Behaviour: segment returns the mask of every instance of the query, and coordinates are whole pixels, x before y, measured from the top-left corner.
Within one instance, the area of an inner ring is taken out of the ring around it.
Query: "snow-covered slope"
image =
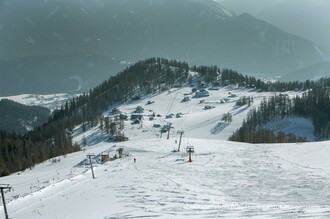
[[[182,152],[187,144],[195,146],[195,153],[192,157],[193,163],[187,163],[187,153],[172,153],[171,150],[176,146],[172,140],[158,139],[135,140],[115,145],[104,142],[85,152],[80,152],[70,155],[56,163],[46,162],[29,171],[3,178],[0,181],[12,184],[15,190],[6,193],[11,218],[48,218],[137,218],[141,217],[162,218],[271,218],[299,217],[322,218],[329,217],[330,187],[330,162],[324,155],[329,153],[328,142],[284,145],[257,145],[241,144],[218,140],[188,139],[184,138]],[[83,166],[75,167],[91,152],[97,154],[108,149],[113,157],[118,146],[122,146],[130,156],[103,164],[94,164],[94,170],[96,179],[92,179],[91,172]],[[133,156],[137,159],[137,163],[133,163]]]
[[[9,183],[14,189],[5,193],[9,216],[16,219],[37,218],[51,219],[56,218],[208,218],[328,218],[330,214],[330,162],[326,155],[330,152],[327,142],[291,144],[255,145],[225,141],[243,119],[248,111],[247,107],[237,107],[234,102],[242,95],[254,97],[254,105],[273,93],[262,93],[230,87],[225,87],[218,90],[209,91],[210,97],[194,98],[187,102],[180,102],[185,96],[189,96],[190,88],[176,88],[155,96],[118,106],[119,110],[129,115],[138,105],[144,108],[144,118],[142,124],[133,125],[129,122],[125,122],[125,133],[131,140],[119,143],[108,142],[106,135],[96,127],[83,132],[79,126],[74,133],[74,140],[81,143],[83,139],[87,139],[85,150],[45,162],[29,170],[0,178],[0,183]],[[152,127],[154,123],[163,124],[171,121],[173,128],[168,140],[165,134],[160,138],[158,129]],[[124,157],[101,163],[98,155],[105,153],[114,157],[118,148],[124,148]],[[233,115],[233,122],[226,125],[219,125],[222,115],[228,112]],[[92,153],[96,156],[93,163],[96,178],[92,179],[87,155]],[[194,146],[195,152],[192,156],[192,163],[188,162],[187,146]],[[184,131],[180,152],[173,152],[178,146],[179,139],[178,130]],[[154,113],[162,115],[150,122],[147,116]],[[205,105],[215,106],[205,111]],[[173,112],[174,118],[164,118]],[[182,118],[176,118],[176,113],[182,113]],[[4,210],[0,207],[0,216]],[[220,103],[225,98],[227,103]]]
[[[56,109],[59,109],[63,104],[64,106],[65,102],[74,97],[78,95],[66,94],[53,94],[49,95],[29,94],[24,94],[20,95],[3,97],[0,97],[0,101],[2,99],[8,99],[29,106],[40,106],[45,107],[51,110],[52,111]]]
[[[178,131],[183,130],[186,137],[228,140],[226,139],[238,128],[240,127],[247,114],[252,107],[258,107],[262,100],[279,93],[269,92],[259,92],[254,89],[245,89],[234,86],[219,87],[218,90],[207,90],[209,96],[196,98],[196,93],[192,92],[192,88],[187,87],[183,88],[175,88],[156,96],[129,103],[117,108],[122,112],[130,116],[139,105],[144,109],[144,116],[140,125],[131,125],[131,121],[126,122],[126,126],[125,135],[130,138],[138,138],[142,139],[156,137],[160,130],[159,128],[153,128],[154,124],[159,124],[162,126],[171,123],[174,128],[171,132],[171,136],[176,136]],[[311,140],[315,137],[313,133],[314,129],[310,121],[303,118],[294,118],[295,122],[290,125],[290,129],[282,130],[286,133],[300,134],[302,126],[310,127],[307,131],[301,134]],[[249,107],[246,105],[237,107],[236,103],[242,96],[249,97],[253,97],[253,104]],[[231,123],[222,122],[222,118],[225,113],[229,113],[234,117]],[[278,120],[269,127],[277,131],[280,131],[277,126],[284,121]],[[292,97],[301,93],[295,92],[286,92],[282,94],[287,94]],[[156,114],[155,120],[149,121],[149,116]],[[183,103],[182,101],[185,97],[191,100]],[[181,113],[180,119],[176,117],[178,113]],[[212,109],[204,109],[207,105]],[[170,116],[172,113],[172,118],[165,118]],[[151,101],[153,104],[146,104]]]

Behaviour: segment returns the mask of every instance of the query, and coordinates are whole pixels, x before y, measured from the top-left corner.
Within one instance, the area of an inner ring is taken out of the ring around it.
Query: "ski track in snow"
[[[142,169],[137,165],[135,169],[140,173],[133,179],[132,184],[118,188],[124,199],[124,203],[133,202],[125,207],[129,208],[135,207],[141,210],[156,213],[160,215],[166,214],[171,215],[189,216],[193,211],[195,217],[211,217],[215,218],[225,215],[233,210],[239,212],[241,216],[250,217],[257,215],[269,215],[274,217],[282,217],[289,214],[292,218],[305,214],[301,209],[319,207],[328,205],[329,198],[315,202],[315,197],[324,195],[324,189],[329,180],[311,173],[307,176],[305,171],[293,166],[291,173],[280,167],[280,160],[270,154],[267,148],[261,150],[256,146],[235,150],[228,155],[223,153],[219,156],[214,156],[205,164],[193,164],[182,163],[178,169],[177,164],[170,162],[171,156],[158,159],[158,165],[151,164]],[[122,217],[134,217],[126,212],[115,216]],[[150,190],[154,184],[159,186]],[[206,164],[213,168],[204,168]],[[224,156],[225,155],[229,158],[221,160]],[[199,154],[193,159],[199,159]],[[198,170],[201,165],[204,170]]]
[[[121,189],[121,193],[126,194],[124,202],[127,203],[132,197],[134,202],[126,207],[131,207],[135,206],[143,210],[148,210],[159,214],[178,215],[188,216],[193,212],[195,217],[215,217],[224,216],[232,210],[237,211],[243,210],[240,214],[245,217],[250,217],[258,215],[269,215],[275,217],[282,217],[287,214],[294,218],[305,214],[303,209],[314,208],[324,206],[328,207],[329,197],[323,200],[321,199],[316,201],[314,197],[323,197],[326,188],[329,193],[329,180],[311,173],[306,175],[307,172],[293,166],[291,172],[287,172],[285,169],[281,168],[279,160],[270,155],[267,149],[261,150],[256,147],[243,148],[229,155],[227,159],[221,160],[217,159],[209,162],[217,165],[212,168],[203,168],[203,171],[198,171],[198,164],[184,165],[177,169],[175,164],[167,165],[168,161],[157,164],[152,166],[152,171],[146,170],[138,173],[142,178],[136,178],[133,184]],[[155,183],[159,184],[163,187],[152,190],[150,195],[146,195],[146,191]],[[126,215],[116,215],[118,216],[133,217],[133,215]],[[133,185],[144,185],[137,188]],[[157,193],[157,201],[155,198],[154,193]],[[201,179],[206,180],[201,183]],[[224,202],[223,197],[227,197]],[[199,159],[196,155],[195,159]],[[233,203],[229,205],[225,203]]]

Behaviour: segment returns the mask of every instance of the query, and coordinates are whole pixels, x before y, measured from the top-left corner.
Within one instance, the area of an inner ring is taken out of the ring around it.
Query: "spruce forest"
[[[234,84],[243,88],[254,89],[259,92],[280,92],[269,100],[265,99],[258,108],[252,108],[242,125],[229,139],[233,141],[256,143],[296,142],[306,140],[300,136],[288,135],[281,133],[274,133],[270,130],[263,128],[265,124],[276,119],[289,117],[295,115],[311,118],[315,128],[315,134],[319,140],[328,139],[330,134],[329,129],[330,113],[330,79],[326,78],[316,81],[294,82],[268,82],[249,76],[245,76],[231,69],[221,69],[216,66],[190,66],[184,62],[159,58],[151,58],[146,60],[138,62],[112,77],[90,91],[68,101],[59,109],[54,111],[46,123],[23,135],[15,133],[0,132],[0,176],[4,176],[17,171],[21,171],[27,168],[32,168],[35,164],[46,161],[56,162],[55,157],[80,150],[80,146],[76,142],[72,142],[73,129],[80,124],[83,131],[91,127],[99,126],[105,132],[109,134],[109,139],[116,141],[121,141],[126,139],[122,132],[124,116],[120,117],[115,121],[102,116],[103,112],[113,109],[129,100],[137,99],[149,94],[158,93],[173,87],[182,86],[190,86],[191,81],[195,80],[190,72],[197,72],[198,80],[210,86],[217,84],[224,86]],[[281,95],[281,91],[302,91],[303,95],[290,99],[287,95]],[[247,97],[238,104],[250,104],[251,99]]]

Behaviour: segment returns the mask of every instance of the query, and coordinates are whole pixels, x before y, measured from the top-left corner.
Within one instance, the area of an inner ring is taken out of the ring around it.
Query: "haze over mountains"
[[[330,20],[330,2],[326,0],[279,0],[275,1],[253,0],[245,1],[247,0],[218,0],[216,1],[238,14],[249,13],[278,27],[289,33],[292,33],[310,40],[324,47],[330,48],[330,30],[329,26]],[[328,52],[321,54],[325,57],[326,61],[313,64],[313,65],[294,70],[286,73],[281,79],[286,81],[291,80],[297,80],[318,79],[322,77],[329,77],[330,73],[330,65]]]
[[[164,57],[186,61],[191,64],[204,65],[216,64],[221,67],[229,67],[245,73],[262,74],[268,76],[280,75],[321,62],[326,61],[327,49],[303,38],[283,31],[272,25],[247,14],[237,15],[213,1],[203,0],[152,0],[113,0],[81,1],[69,0],[65,1],[45,0],[9,1],[3,0],[0,5],[1,14],[0,31],[0,96],[28,93],[80,92],[85,91],[118,72],[130,63],[149,57]]]
[[[330,19],[330,2],[327,0],[278,0],[274,1],[254,0],[218,0],[216,1],[238,14],[245,13],[249,13],[274,25],[286,31],[300,36],[310,40],[320,45],[325,45],[330,47],[330,31],[329,27]]]

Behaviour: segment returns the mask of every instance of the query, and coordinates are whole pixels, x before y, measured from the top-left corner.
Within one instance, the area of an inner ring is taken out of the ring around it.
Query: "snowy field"
[[[328,156],[330,152],[329,142],[257,145],[232,142],[226,140],[231,133],[239,127],[249,110],[246,106],[240,107],[234,105],[239,96],[254,96],[254,107],[264,98],[274,94],[226,87],[210,92],[210,97],[194,98],[187,102],[180,102],[186,96],[191,96],[189,88],[171,90],[155,96],[118,106],[119,110],[129,115],[140,105],[144,108],[144,118],[141,124],[132,125],[130,120],[125,123],[125,134],[131,139],[127,142],[117,143],[107,142],[107,137],[97,128],[90,129],[83,134],[78,127],[74,135],[74,140],[81,143],[84,136],[88,145],[85,150],[37,165],[33,169],[0,178],[0,183],[9,183],[14,189],[5,193],[10,219],[97,218],[103,219],[122,218],[330,218],[330,160]],[[289,129],[297,132],[302,125],[309,128],[304,129],[304,135],[313,137],[311,121],[294,118],[298,126],[291,125]],[[114,158],[117,148],[124,148],[124,157],[101,163],[98,155],[105,152]],[[170,121],[173,127],[168,138],[165,133],[160,139],[159,128],[153,128],[154,124],[167,124]],[[93,179],[86,156],[91,153],[97,155],[93,162],[96,179]],[[229,112],[233,115],[233,123],[221,123],[222,115]],[[187,146],[194,146],[195,152],[192,156],[192,163],[188,162],[188,155],[185,151]],[[178,149],[179,129],[184,131],[180,152],[173,152],[173,149]],[[148,116],[154,113],[162,116],[150,122]],[[165,116],[173,113],[175,117],[166,119]],[[4,215],[3,208],[0,208],[0,218]],[[215,106],[205,111],[205,105]],[[176,118],[176,113],[182,113],[182,117]],[[228,100],[224,103],[219,103],[224,99]]]
[[[56,109],[58,109],[63,105],[64,105],[67,100],[72,98],[76,96],[77,95],[65,94],[52,94],[48,95],[28,94],[24,94],[20,95],[3,97],[0,97],[0,101],[2,99],[8,99],[25,105],[32,106],[40,106],[45,107],[51,110],[52,111]]]

